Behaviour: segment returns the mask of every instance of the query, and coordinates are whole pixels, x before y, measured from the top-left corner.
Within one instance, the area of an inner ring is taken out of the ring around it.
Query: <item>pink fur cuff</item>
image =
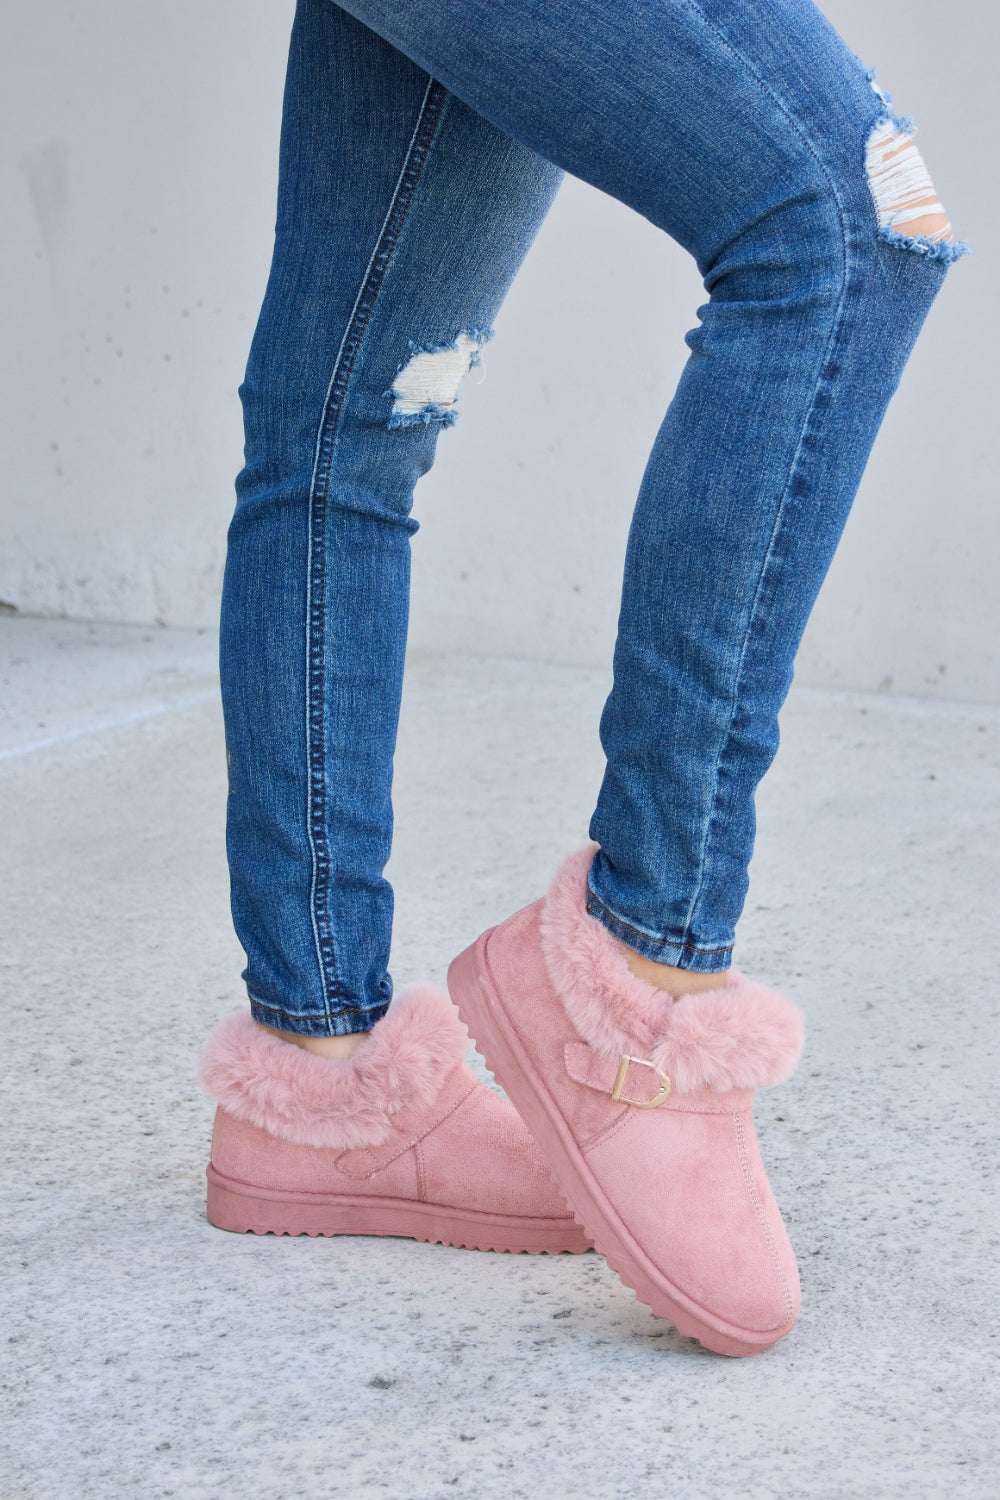
[[[295,1144],[340,1149],[382,1145],[391,1137],[393,1117],[406,1108],[430,1106],[453,1070],[463,1061],[469,1037],[449,997],[428,984],[402,992],[351,1059],[323,1059],[269,1034],[246,1014],[230,1015],[219,1024],[206,1043],[201,1070],[202,1085],[228,1113]]]
[[[705,1087],[718,1091],[779,1083],[792,1075],[801,1054],[804,1031],[802,1013],[790,1000],[732,970],[726,986],[675,999],[631,974],[622,945],[586,910],[587,878],[595,847],[590,845],[565,859],[545,899],[541,923],[542,945],[549,976],[579,1034],[596,1051],[607,1058],[629,1053],[646,1057],[670,1076],[675,1088],[682,1092]]]

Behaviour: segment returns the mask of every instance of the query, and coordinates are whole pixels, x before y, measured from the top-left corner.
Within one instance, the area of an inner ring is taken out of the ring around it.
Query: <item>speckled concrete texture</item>
[[[804,1305],[798,1329],[766,1355],[740,1362],[707,1354],[652,1317],[595,1256],[518,1259],[394,1241],[237,1238],[212,1229],[203,1218],[203,1178],[212,1108],[195,1083],[199,1047],[216,1018],[241,1006],[240,955],[229,927],[223,842],[224,758],[211,637],[0,617],[2,839],[0,961],[5,1002],[1,1500],[346,1497],[595,1500],[644,1495],[843,1500],[999,1495],[995,1390],[998,1233],[995,1174],[1000,711],[904,699],[794,690],[783,716],[783,748],[759,798],[761,833],[736,961],[799,998],[810,1020],[806,1059],[792,1083],[757,1096],[761,1143],[803,1267]],[[582,840],[601,771],[595,726],[606,683],[598,672],[454,657],[411,662],[398,763],[396,983],[442,978],[449,956],[485,926],[541,892],[560,854]]]

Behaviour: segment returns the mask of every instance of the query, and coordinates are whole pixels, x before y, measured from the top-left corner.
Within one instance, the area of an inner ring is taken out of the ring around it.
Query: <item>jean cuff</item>
[[[625,945],[645,958],[690,972],[703,973],[720,973],[731,967],[733,944],[720,947],[707,948],[684,940],[677,940],[669,936],[660,938],[638,929],[610,910],[587,886],[586,911]]]
[[[257,1000],[250,995],[250,1015],[258,1023],[280,1031],[308,1037],[340,1036],[370,1031],[388,1010],[388,1001],[370,1008],[350,1007],[331,1013],[292,1013]]]

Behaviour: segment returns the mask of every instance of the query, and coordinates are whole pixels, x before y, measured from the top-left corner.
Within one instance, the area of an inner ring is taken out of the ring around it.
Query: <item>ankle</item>
[[[366,1032],[335,1036],[308,1036],[283,1031],[258,1023],[263,1030],[283,1041],[319,1056],[337,1059],[349,1059],[371,1033]]]
[[[707,991],[726,987],[728,980],[728,970],[711,973],[692,972],[651,960],[622,944],[628,966],[633,975],[647,983],[676,997],[686,994]]]

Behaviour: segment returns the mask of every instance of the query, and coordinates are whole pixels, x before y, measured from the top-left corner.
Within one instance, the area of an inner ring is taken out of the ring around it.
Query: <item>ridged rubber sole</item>
[[[708,1313],[667,1282],[641,1249],[604,1194],[559,1109],[507,1021],[486,970],[483,952],[488,932],[451,962],[448,973],[449,991],[484,1060],[527,1124],[582,1229],[621,1280],[657,1315],[671,1322],[682,1335],[693,1338],[714,1352],[739,1358],[764,1351],[785,1334],[788,1328],[760,1333],[709,1320]]]
[[[590,1248],[575,1221],[542,1220],[490,1214],[407,1200],[339,1195],[306,1194],[258,1188],[224,1176],[210,1163],[207,1169],[207,1217],[215,1227],[238,1233],[321,1236],[358,1235],[401,1237],[455,1247],[513,1253],[580,1253]]]

